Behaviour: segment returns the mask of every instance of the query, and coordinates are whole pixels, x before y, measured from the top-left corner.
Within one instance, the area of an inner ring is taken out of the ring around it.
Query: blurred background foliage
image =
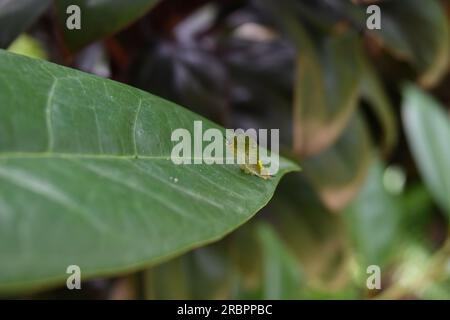
[[[303,172],[290,175],[283,180],[271,202],[251,221],[221,241],[135,274],[84,282],[81,293],[58,289],[26,296],[33,298],[70,297],[123,299],[132,298],[223,298],[284,299],[413,298],[450,299],[450,242],[448,238],[450,211],[450,77],[449,68],[450,34],[449,29],[450,1],[428,0],[189,0],[163,0],[101,1],[0,0],[0,48],[48,60],[132,85],[175,102],[230,128],[280,128],[282,153],[302,164]],[[82,30],[66,30],[65,25],[67,5],[77,3],[82,11]],[[382,269],[382,290],[367,290],[367,267],[374,264]],[[381,7],[381,30],[368,30],[366,9],[372,3]]]

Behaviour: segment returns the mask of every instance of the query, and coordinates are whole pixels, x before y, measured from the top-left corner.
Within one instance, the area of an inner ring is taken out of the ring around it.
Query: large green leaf
[[[433,98],[414,86],[407,86],[404,91],[403,114],[403,120],[409,144],[412,150],[417,165],[426,184],[434,198],[444,211],[446,211],[450,218],[450,152],[449,144],[450,138],[450,120],[449,116]]]
[[[50,0],[0,0],[0,48],[5,48],[21,33],[27,28],[44,12],[51,2]]]
[[[280,159],[280,170],[270,181],[243,173],[237,165],[174,165],[170,159],[171,148],[176,144],[171,141],[171,131],[177,128],[185,128],[193,132],[193,120],[203,120],[203,128],[217,127],[212,123],[174,104],[134,88],[46,62],[0,51],[0,205],[0,291],[12,291],[36,287],[64,280],[67,266],[73,264],[81,266],[84,278],[136,269],[157,262],[219,238],[242,224],[269,201],[279,180],[283,174],[298,167],[285,159]]]
[[[122,29],[145,14],[152,6],[156,4],[158,0],[127,0],[125,5],[123,0],[105,0],[101,1],[81,0],[75,2],[71,0],[59,0],[55,2],[58,12],[60,24],[66,44],[70,49],[74,50],[79,49],[93,41],[100,39],[105,36],[110,35]],[[66,26],[66,19],[70,16],[66,12],[67,8],[74,4],[79,5],[81,12],[81,30],[69,30]]]

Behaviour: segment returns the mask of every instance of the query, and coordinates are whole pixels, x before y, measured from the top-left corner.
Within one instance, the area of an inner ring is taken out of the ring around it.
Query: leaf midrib
[[[126,160],[134,159],[155,160],[168,160],[166,161],[181,159],[186,159],[181,157],[163,156],[134,155],[134,154],[125,155],[105,154],[93,154],[71,153],[40,152],[5,152],[0,154],[0,159],[32,158],[54,158],[71,159],[75,158],[98,159],[103,159]],[[204,158],[189,157],[190,160],[200,159],[207,160],[212,160],[216,158],[202,157]]]

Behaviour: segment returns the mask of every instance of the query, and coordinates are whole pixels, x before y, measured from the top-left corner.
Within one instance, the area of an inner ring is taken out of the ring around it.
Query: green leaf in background
[[[263,299],[298,299],[302,288],[301,281],[300,266],[297,261],[296,257],[292,254],[269,224],[260,223],[257,230],[261,245],[263,259],[262,263],[264,276],[263,282],[264,286],[263,291]]]
[[[410,239],[411,242],[424,244],[433,247],[432,239],[427,238],[427,231],[434,217],[434,203],[429,191],[428,192],[427,188],[420,182],[409,187],[401,196],[401,202],[403,210],[402,229],[403,229],[402,233]]]
[[[229,238],[227,237],[221,241],[195,250],[162,264],[156,266],[145,271],[146,299],[231,299],[232,279],[235,275],[235,271],[229,253]]]
[[[344,212],[347,228],[350,232],[354,258],[354,276],[355,284],[362,289],[366,290],[367,268],[370,264],[382,267],[383,283],[392,283],[380,294],[379,299],[397,299],[414,295],[423,298],[423,291],[428,285],[438,289],[438,280],[446,275],[441,268],[442,264],[445,268],[445,261],[437,260],[432,255],[435,245],[430,240],[428,235],[433,215],[433,204],[425,188],[420,184],[413,185],[400,191],[394,188],[395,183],[393,179],[387,177],[392,175],[393,166],[386,168],[380,160],[376,159],[371,166],[369,175],[365,184],[356,198]],[[438,257],[448,257],[445,252],[441,252]],[[369,297],[374,292],[365,291]]]
[[[258,2],[258,6],[269,15],[276,17],[275,21],[292,41],[298,50],[297,63],[294,84],[294,111],[293,122],[294,134],[293,139],[294,151],[297,155],[304,156],[315,155],[335,142],[350,120],[358,104],[359,85],[362,73],[362,65],[360,57],[360,44],[357,32],[346,30],[325,35],[322,30],[310,30],[302,23],[301,14],[304,10],[300,2],[290,1],[280,2],[265,0]]]
[[[435,85],[447,72],[450,59],[449,27],[447,18],[443,9],[439,2],[435,0],[428,0],[425,5],[424,0],[399,0],[395,1],[385,1],[380,3],[382,15],[382,26],[381,30],[376,30],[375,36],[380,37],[386,47],[396,56],[412,63],[420,73],[420,83],[427,87]]]
[[[316,156],[306,158],[301,161],[304,169],[304,173],[311,182],[314,187],[327,207],[334,211],[338,211],[344,208],[355,196],[364,182],[372,157],[371,143],[368,130],[365,123],[360,116],[356,114],[350,122],[348,126],[336,142],[331,146]]]
[[[280,238],[292,254],[296,257],[304,276],[305,285],[310,289],[332,292],[344,288],[350,279],[349,268],[349,250],[344,227],[342,217],[331,212],[324,206],[311,186],[301,174],[292,174],[283,179],[278,191],[268,206],[263,210],[271,212],[275,230]]]
[[[381,267],[385,265],[393,251],[395,241],[399,236],[400,220],[402,217],[402,208],[398,197],[388,193],[383,184],[383,174],[384,168],[381,162],[377,160],[372,163],[367,178],[363,187],[356,198],[345,211],[344,217],[352,236],[352,241],[356,256],[363,273],[365,276],[366,268],[370,265],[377,265]]]
[[[47,54],[44,48],[39,41],[30,36],[26,34],[22,34],[9,46],[8,51],[13,53],[25,55],[32,58],[47,59]]]
[[[84,278],[134,270],[162,261],[193,248],[218,239],[244,223],[269,201],[280,178],[287,172],[298,169],[297,165],[280,158],[280,171],[271,179],[266,181],[257,177],[244,174],[237,165],[174,165],[169,157],[175,142],[171,142],[171,132],[177,128],[185,128],[193,133],[193,120],[203,120],[204,130],[216,125],[195,114],[174,104],[137,89],[43,61],[0,51],[0,161],[0,291],[10,292],[37,288],[66,280],[66,266],[74,264],[80,266]]]
[[[51,0],[0,0],[0,48],[6,48],[18,35],[24,31],[47,9],[51,2]]]
[[[206,299],[210,298],[219,299],[263,299],[264,278],[263,273],[264,263],[261,252],[261,245],[256,228],[260,223],[258,219],[254,219],[218,242],[191,251],[179,257],[153,267],[145,271],[146,298],[151,299]]]
[[[302,281],[300,266],[296,258],[272,227],[265,222],[254,219],[231,235],[216,243],[195,250],[145,271],[147,298],[152,299],[292,299],[304,298],[305,290]]]
[[[450,150],[449,146],[450,138],[450,117],[439,104],[430,96],[416,87],[409,85],[405,87],[403,94],[403,107],[402,112],[405,129],[409,144],[415,160],[423,179],[435,200],[447,214],[450,219]]]
[[[359,86],[361,75],[361,66],[359,56],[359,44],[356,34],[348,33],[342,35],[332,36],[325,39],[320,51],[313,47],[301,48],[298,57],[295,83],[294,108],[294,153],[301,155],[315,155],[335,142],[347,125],[355,110],[358,103]]]
[[[362,95],[368,103],[379,120],[383,132],[382,151],[384,155],[388,155],[396,145],[398,140],[398,126],[397,124],[393,106],[390,101],[383,87],[383,83],[379,78],[376,72],[369,62],[364,59],[364,65],[362,85]]]
[[[127,0],[126,4],[121,0],[106,0],[102,1],[80,0],[75,3],[71,0],[59,0],[55,1],[58,13],[60,25],[66,45],[72,50],[77,50],[94,41],[117,32],[141,17],[156,4],[159,0]],[[66,28],[66,21],[69,16],[66,12],[67,8],[73,4],[79,5],[81,12],[81,30],[70,30]]]

